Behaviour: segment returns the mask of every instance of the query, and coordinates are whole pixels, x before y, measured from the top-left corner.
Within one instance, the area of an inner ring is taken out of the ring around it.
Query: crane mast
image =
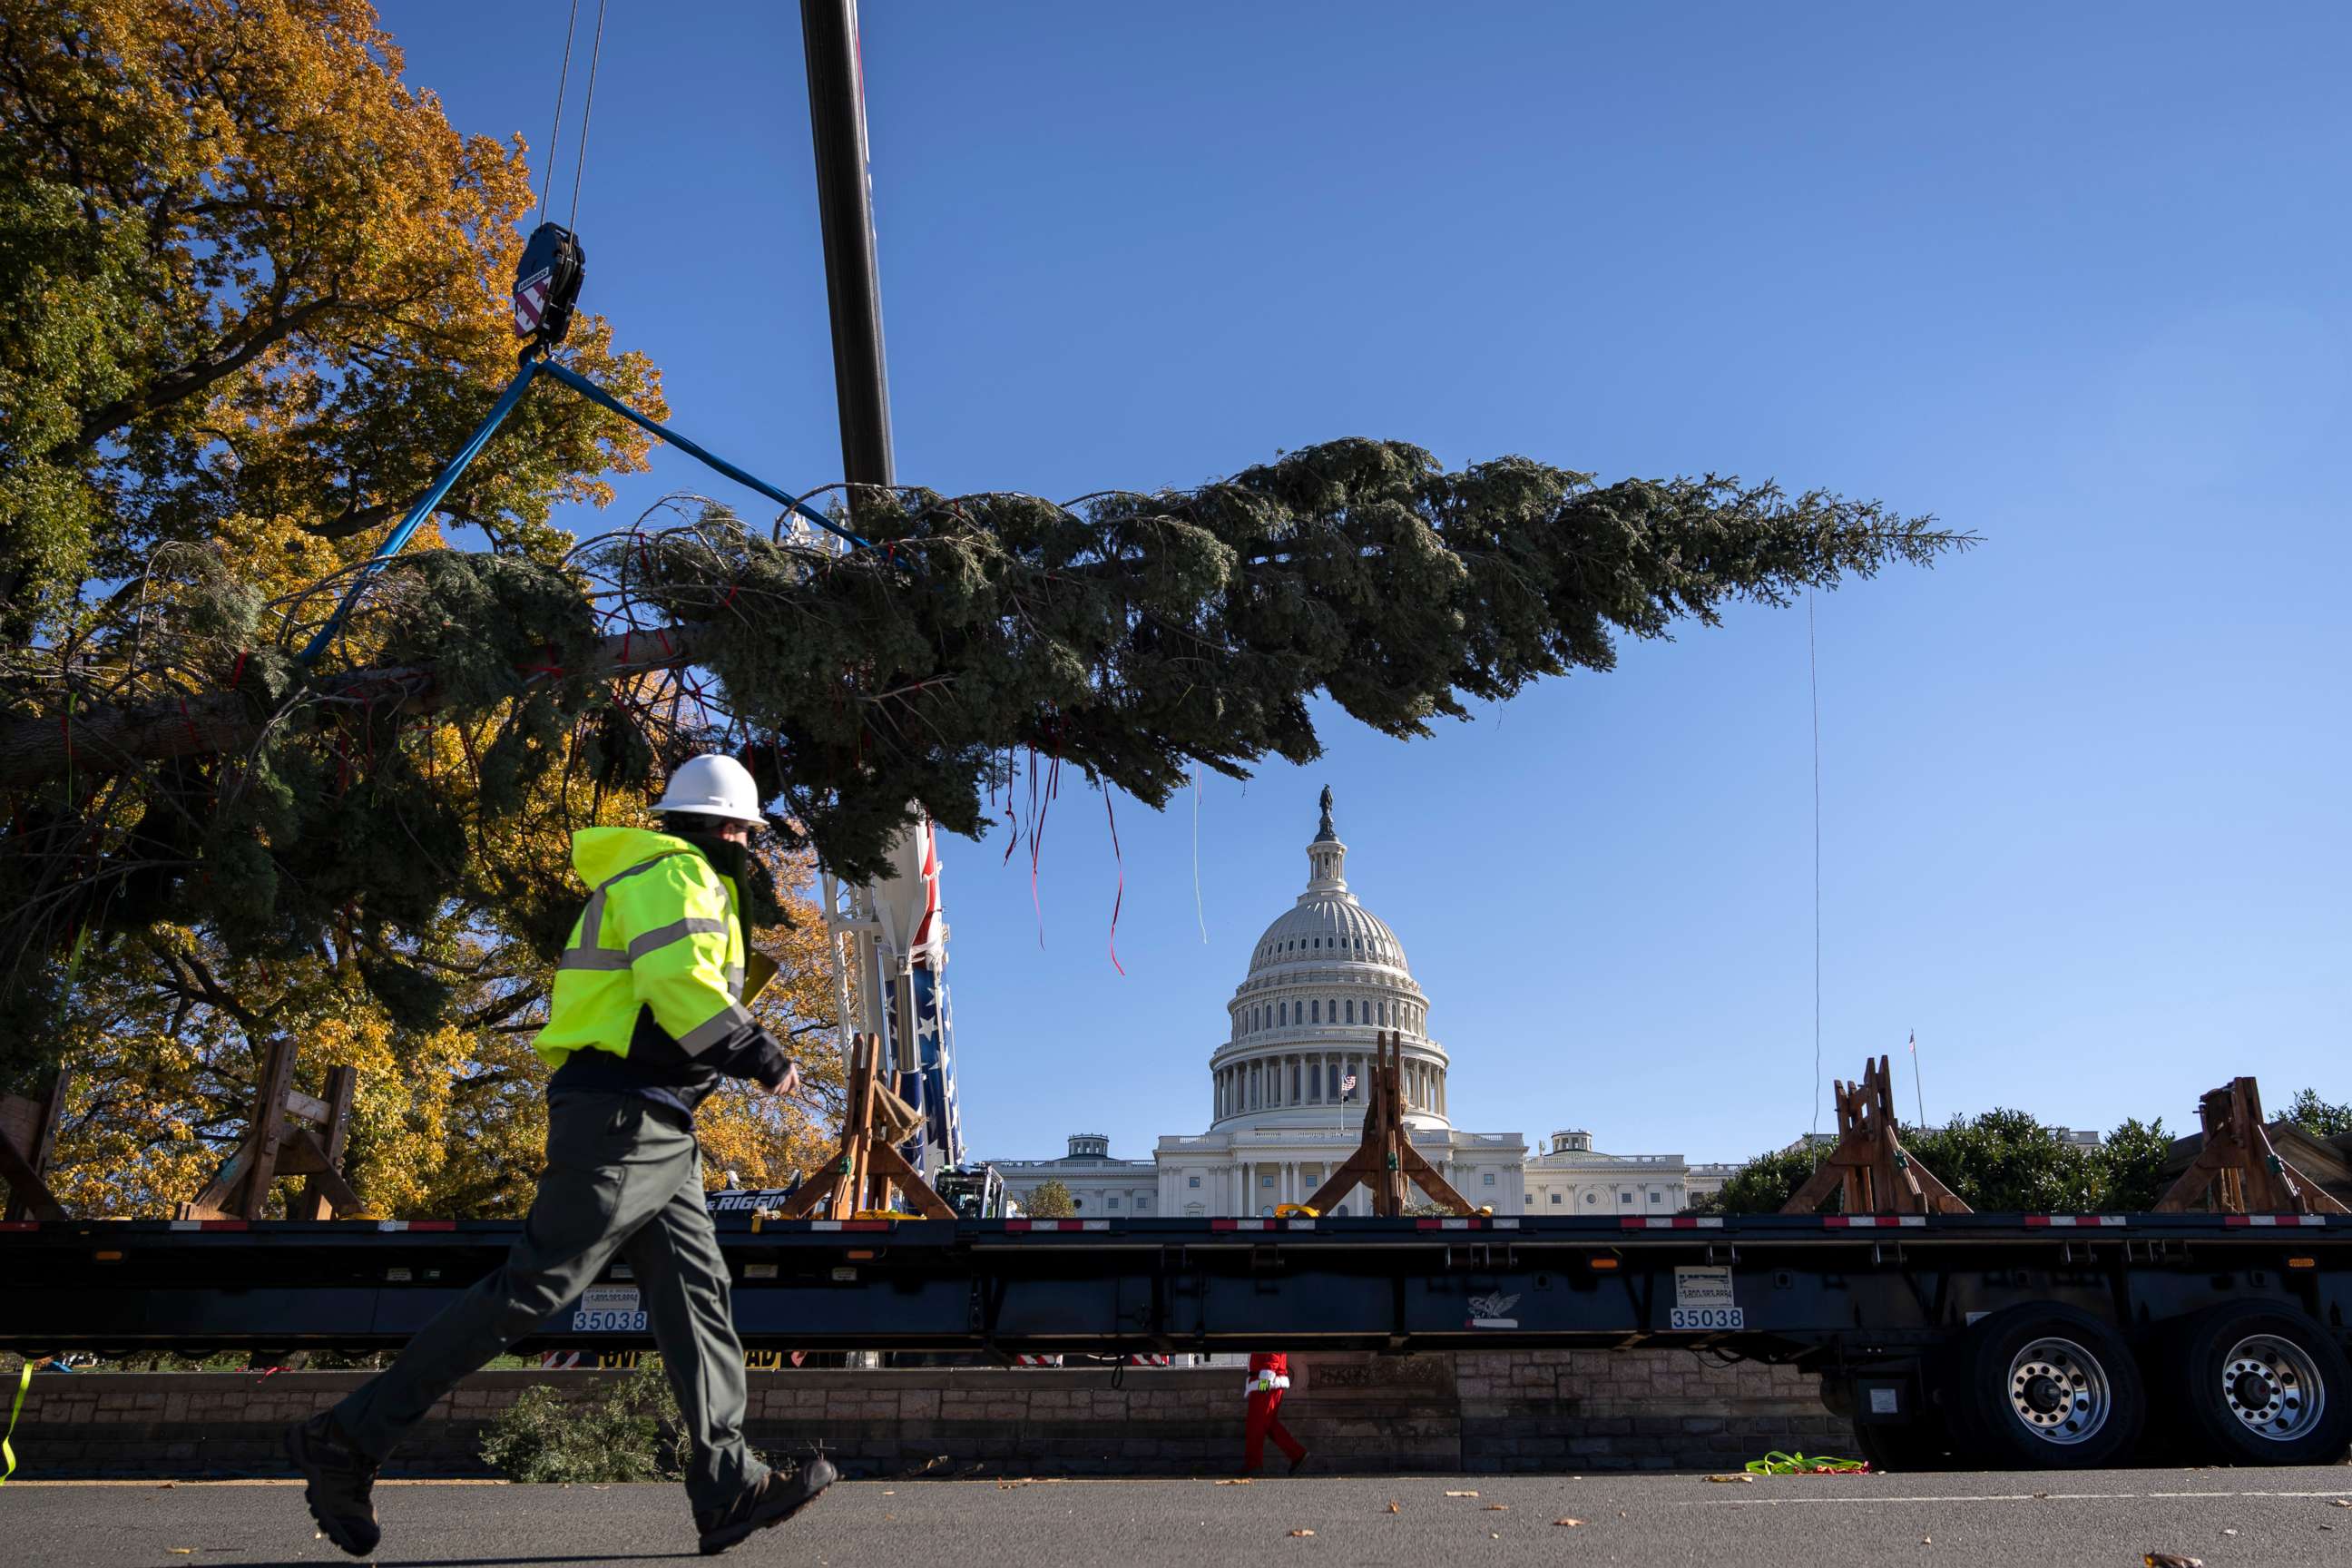
[[[927,1180],[962,1159],[945,966],[948,930],[939,900],[939,857],[935,827],[923,816],[892,849],[889,874],[872,883],[853,887],[822,872],[822,894],[832,952],[845,1058],[856,1019],[884,1039],[890,1087],[924,1114],[919,1147],[905,1151]],[[895,481],[858,21],[855,0],[802,0],[802,16],[820,220],[826,275],[844,478],[849,482],[853,518],[862,487],[890,487]]]

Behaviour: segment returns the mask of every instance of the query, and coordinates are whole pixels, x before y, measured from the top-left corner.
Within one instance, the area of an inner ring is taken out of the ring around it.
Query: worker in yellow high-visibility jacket
[[[836,1477],[821,1456],[785,1477],[769,1470],[745,1446],[743,1352],[731,1322],[728,1270],[707,1211],[692,1112],[724,1076],[751,1080],[781,1095],[797,1090],[799,1070],[741,1003],[746,963],[741,880],[751,833],[763,820],[751,775],[734,759],[712,754],[682,763],[656,807],[666,831],[596,826],[574,834],[573,863],[591,893],[558,965],[547,1023],[534,1047],[551,1067],[547,1163],[523,1234],[503,1265],[424,1329],[391,1367],[336,1406],[289,1431],[287,1450],[307,1477],[310,1509],[330,1539],[354,1556],[373,1552],[381,1536],[370,1497],[375,1471],[404,1434],[460,1381],[581,1295],[617,1256],[626,1261],[683,1414],[691,1450],[686,1482],[705,1554],[794,1514]]]

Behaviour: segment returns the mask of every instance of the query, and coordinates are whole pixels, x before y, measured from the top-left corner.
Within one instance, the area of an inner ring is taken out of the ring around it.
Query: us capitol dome
[[[1063,1182],[1087,1216],[1270,1216],[1280,1205],[1304,1203],[1360,1144],[1378,1035],[1391,1029],[1402,1035],[1406,1118],[1416,1149],[1472,1202],[1514,1215],[1526,1207],[1527,1144],[1519,1133],[1475,1133],[1455,1130],[1447,1114],[1448,1052],[1429,1034],[1430,1000],[1414,979],[1397,931],[1361,904],[1344,876],[1348,849],[1336,830],[1327,788],[1317,834],[1306,848],[1308,874],[1304,889],[1252,945],[1246,973],[1228,1003],[1224,1038],[1209,1052],[1205,1132],[1160,1137],[1150,1160],[1117,1159],[1101,1133],[1073,1134],[1064,1158],[996,1162],[1011,1192],[1023,1195],[1047,1178]],[[1327,1210],[1335,1215],[1369,1214],[1369,1196],[1360,1185]]]
[[[1408,1124],[1415,1133],[1445,1131],[1446,1052],[1426,1034],[1428,1000],[1411,974],[1402,945],[1389,924],[1361,905],[1344,879],[1347,847],[1337,836],[1328,788],[1325,789],[1318,834],[1307,847],[1310,878],[1293,907],[1269,924],[1253,949],[1249,970],[1228,1005],[1231,1036],[1211,1057],[1213,1129],[1237,1132],[1328,1125],[1343,1104],[1361,1107],[1379,1031],[1394,1030],[1402,1036],[1402,1078]]]

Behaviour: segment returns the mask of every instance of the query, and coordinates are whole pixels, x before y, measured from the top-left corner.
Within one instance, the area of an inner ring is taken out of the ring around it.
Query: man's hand
[[[756,1079],[768,1094],[781,1100],[796,1097],[803,1089],[800,1065],[786,1054],[781,1043],[765,1027],[758,1027],[756,1051],[757,1067],[743,1075]]]

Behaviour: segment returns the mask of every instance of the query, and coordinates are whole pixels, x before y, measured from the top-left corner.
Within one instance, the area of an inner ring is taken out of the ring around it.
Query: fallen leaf
[[[159,1484],[158,1489],[170,1489],[176,1487],[176,1481],[168,1480]]]
[[[1401,1513],[1401,1509],[1398,1502],[1393,1499],[1389,1500],[1386,1511],[1392,1514]]]
[[[1570,1517],[1562,1517],[1552,1521],[1554,1526],[1573,1528],[1580,1527],[1585,1522],[1581,1520]]]
[[[2203,1568],[2202,1559],[2196,1557],[2175,1553],[2151,1551],[2144,1554],[2144,1562],[2147,1568]]]
[[[1921,1539],[1921,1544],[1932,1544],[1932,1538],[1928,1536],[1923,1536]]]
[[[1289,1535],[1294,1538],[1299,1538],[1313,1537],[1317,1532],[1311,1529],[1295,1529],[1289,1531]]]
[[[2330,1499],[2330,1505],[2338,1508],[2352,1508],[2352,1499],[2339,1498]]]
[[[1717,1483],[1730,1483],[1753,1484],[1755,1476],[1746,1473],[1735,1474],[1711,1474],[1706,1477],[1706,1481]]]
[[[1448,1490],[1444,1494],[1450,1498],[1477,1498],[1480,1494],[1476,1489],[1463,1489],[1461,1490]]]

